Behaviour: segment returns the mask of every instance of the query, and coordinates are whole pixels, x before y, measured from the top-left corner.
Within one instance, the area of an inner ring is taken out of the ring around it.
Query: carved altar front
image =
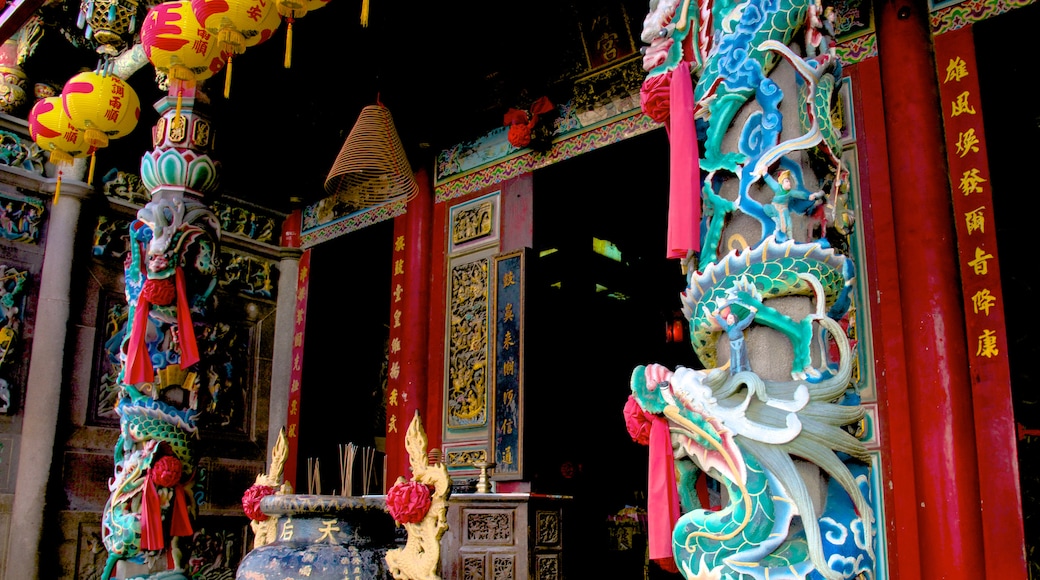
[[[441,539],[441,575],[444,580],[473,580],[487,578],[499,580],[524,580],[529,578],[543,580],[558,580],[563,578],[565,564],[564,519],[571,497],[525,493],[476,493],[451,495],[448,506],[448,530]]]

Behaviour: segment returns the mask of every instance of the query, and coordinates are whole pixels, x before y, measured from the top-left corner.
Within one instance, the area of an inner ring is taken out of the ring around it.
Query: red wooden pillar
[[[386,471],[385,488],[389,489],[398,477],[411,478],[408,454],[404,446],[405,433],[418,410],[425,430],[429,430],[427,418],[421,414],[425,412],[427,399],[427,351],[429,331],[429,294],[431,263],[430,237],[432,213],[432,189],[426,170],[421,169],[415,173],[419,186],[418,194],[408,203],[406,213],[395,218],[393,240],[391,287],[391,313],[389,339],[388,364],[386,446]]]
[[[939,35],[935,41],[949,166],[953,191],[953,207],[957,230],[972,386],[981,504],[987,578],[1022,579],[1028,578],[1018,464],[1016,432],[1005,329],[1005,303],[1002,292],[991,186],[983,124],[983,114],[972,26]]]
[[[935,576],[950,579],[977,579],[984,569],[975,434],[960,281],[937,78],[926,3],[922,0],[880,0],[876,3],[877,35],[882,80],[897,250],[896,255],[903,317],[911,425],[917,492],[920,551],[923,577]]]

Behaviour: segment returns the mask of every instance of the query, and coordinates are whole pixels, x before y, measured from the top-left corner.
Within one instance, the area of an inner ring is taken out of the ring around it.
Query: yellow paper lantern
[[[129,84],[114,75],[100,73],[93,70],[76,74],[66,82],[62,91],[63,108],[71,125],[84,132],[84,138],[88,146],[95,149],[106,147],[110,139],[121,137],[131,132],[136,126],[141,113],[139,98]],[[94,157],[92,152],[89,183],[93,180]]]
[[[204,29],[196,18],[189,0],[166,2],[153,6],[148,12],[141,29],[141,42],[145,55],[157,70],[167,75],[171,90],[177,93],[176,117],[180,115],[181,101],[185,91],[194,88],[197,82],[211,76],[223,68],[225,61],[213,34]]]
[[[246,47],[249,48],[260,44],[271,38],[281,25],[282,21],[282,17],[277,10],[271,10],[260,24],[260,32],[250,37],[246,38],[245,43]]]
[[[63,107],[61,95],[40,99],[33,107],[28,118],[29,133],[34,142],[43,150],[49,152],[50,161],[58,168],[58,175],[54,198],[54,203],[58,202],[60,190],[63,166],[71,166],[74,162],[74,158],[83,158],[91,154],[92,150],[85,141],[84,132],[71,125]]]
[[[243,53],[248,46],[248,40],[264,32],[264,25],[274,8],[274,2],[266,0],[191,0],[191,5],[196,17],[205,29],[216,36],[221,50],[227,57],[224,97],[229,98],[233,58],[237,55]]]

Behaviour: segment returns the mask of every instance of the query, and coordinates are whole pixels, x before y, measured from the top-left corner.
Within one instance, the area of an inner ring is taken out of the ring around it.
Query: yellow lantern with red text
[[[247,41],[262,33],[271,11],[274,11],[274,2],[269,0],[191,0],[192,8],[198,21],[209,32],[216,35],[220,49],[227,57],[227,65],[224,94],[225,98],[229,97],[233,57],[244,52],[249,45]]]
[[[264,20],[259,23],[259,33],[245,39],[245,47],[248,48],[261,44],[271,38],[281,25],[282,21],[282,17],[277,10],[270,10]]]
[[[167,75],[169,87],[178,97],[176,115],[180,115],[180,105],[185,91],[193,89],[198,81],[209,77],[223,68],[225,61],[218,47],[215,36],[202,27],[195,15],[188,0],[161,3],[148,10],[140,33],[142,47],[146,56],[157,70]]]
[[[141,113],[139,98],[129,84],[112,74],[104,74],[94,71],[87,71],[75,75],[66,82],[62,91],[62,102],[64,111],[72,126],[83,131],[86,144],[94,150],[108,146],[109,139],[121,137],[131,132],[136,126]],[[94,157],[92,152],[89,183],[93,178]]]
[[[277,12],[287,21],[286,42],[286,48],[284,62],[284,68],[291,68],[292,39],[293,24],[296,19],[304,16],[309,12],[313,11],[325,6],[331,0],[277,0]]]
[[[59,197],[63,166],[71,166],[74,162],[74,158],[83,158],[89,156],[93,149],[85,141],[84,132],[71,125],[63,107],[61,95],[40,99],[33,107],[28,118],[28,125],[30,136],[41,149],[48,152],[50,160],[57,168],[58,174],[53,203],[57,203]]]

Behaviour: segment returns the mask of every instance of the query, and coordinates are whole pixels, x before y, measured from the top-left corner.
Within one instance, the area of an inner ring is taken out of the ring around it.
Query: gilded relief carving
[[[479,463],[487,461],[487,450],[479,449],[481,450],[448,451],[446,465],[453,468],[466,467],[472,467]]]
[[[461,210],[454,216],[454,222],[452,226],[452,239],[455,244],[465,243],[485,237],[492,233],[494,218],[494,205],[490,200],[469,208]]]
[[[464,428],[485,426],[487,421],[487,360],[488,294],[489,260],[481,259],[452,267],[451,271],[450,292],[451,300],[450,313],[447,398],[447,428]]]

